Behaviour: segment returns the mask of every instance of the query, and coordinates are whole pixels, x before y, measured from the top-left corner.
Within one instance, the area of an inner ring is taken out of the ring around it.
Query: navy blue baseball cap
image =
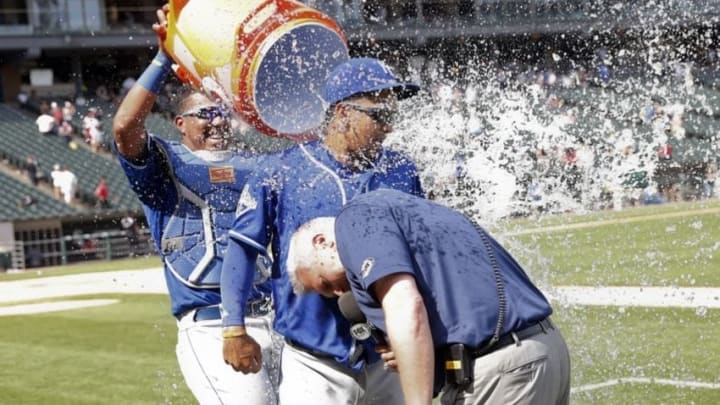
[[[399,99],[407,98],[416,94],[421,88],[416,84],[400,81],[382,61],[374,58],[363,57],[349,59],[334,68],[327,77],[323,90],[323,99],[329,104],[333,104],[363,93],[368,93],[391,89],[396,93]]]

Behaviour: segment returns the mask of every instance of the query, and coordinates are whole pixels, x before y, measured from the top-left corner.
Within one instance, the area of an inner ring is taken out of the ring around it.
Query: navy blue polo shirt
[[[381,306],[370,290],[374,282],[386,276],[397,273],[412,274],[427,309],[434,345],[437,349],[450,343],[463,343],[472,347],[477,347],[491,338],[498,319],[498,292],[488,252],[477,229],[463,214],[436,203],[392,190],[378,190],[357,196],[347,204],[337,218],[335,228],[338,250],[360,308],[366,315],[369,321],[382,330],[387,331]],[[507,304],[503,334],[524,328],[551,315],[552,309],[542,293],[535,287],[521,267],[499,243],[486,234],[489,247],[497,261],[505,291]]]

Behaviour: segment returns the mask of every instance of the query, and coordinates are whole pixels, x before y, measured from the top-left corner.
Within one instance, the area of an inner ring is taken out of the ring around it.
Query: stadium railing
[[[55,266],[94,260],[110,260],[131,257],[137,257],[155,254],[151,239],[147,230],[142,230],[135,236],[123,230],[76,234],[46,239],[25,241],[17,240],[13,243],[0,244],[0,270],[20,269],[51,266]]]

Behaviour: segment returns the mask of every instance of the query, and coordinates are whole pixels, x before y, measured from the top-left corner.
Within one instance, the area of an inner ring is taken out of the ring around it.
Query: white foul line
[[[168,294],[161,267],[145,270],[103,272],[0,282],[0,303],[18,303],[23,301],[72,296],[115,293],[143,294]],[[562,305],[588,305],[645,307],[720,308],[720,288],[690,287],[619,287],[565,286],[553,287],[549,286],[542,289],[549,299]]]
[[[116,299],[94,299],[92,300],[71,300],[57,301],[45,303],[25,304],[9,306],[4,306],[0,307],[0,316],[13,316],[52,312],[101,306],[110,305],[120,301]]]
[[[589,305],[643,307],[716,308],[720,308],[720,288],[700,287],[599,287],[576,286],[563,286],[548,289],[545,296],[562,304],[575,305]]]
[[[661,218],[665,219],[678,218],[695,215],[706,215],[720,212],[720,207],[709,208],[686,211],[647,215],[634,217],[609,219],[594,221],[565,224],[535,228],[523,229],[508,232],[503,234],[503,236],[516,236],[532,234],[546,233],[596,227],[607,226],[615,224],[641,222]]]
[[[22,280],[0,282],[0,303],[4,303],[83,295],[108,294],[120,293],[125,294],[167,294],[167,288],[163,275],[162,268],[144,270],[134,270],[88,273],[72,275],[37,278]]]
[[[667,385],[684,388],[718,389],[720,389],[720,383],[713,383],[693,381],[687,381],[658,378],[636,377],[627,377],[623,378],[613,379],[601,383],[589,384],[577,387],[573,387],[570,392],[574,394],[621,384],[652,384]]]

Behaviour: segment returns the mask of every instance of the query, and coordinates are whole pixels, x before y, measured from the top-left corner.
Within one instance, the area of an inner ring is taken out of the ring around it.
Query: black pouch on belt
[[[457,343],[447,346],[445,356],[445,379],[447,384],[450,384],[462,386],[469,384],[473,378],[473,358],[469,350],[464,344]]]

